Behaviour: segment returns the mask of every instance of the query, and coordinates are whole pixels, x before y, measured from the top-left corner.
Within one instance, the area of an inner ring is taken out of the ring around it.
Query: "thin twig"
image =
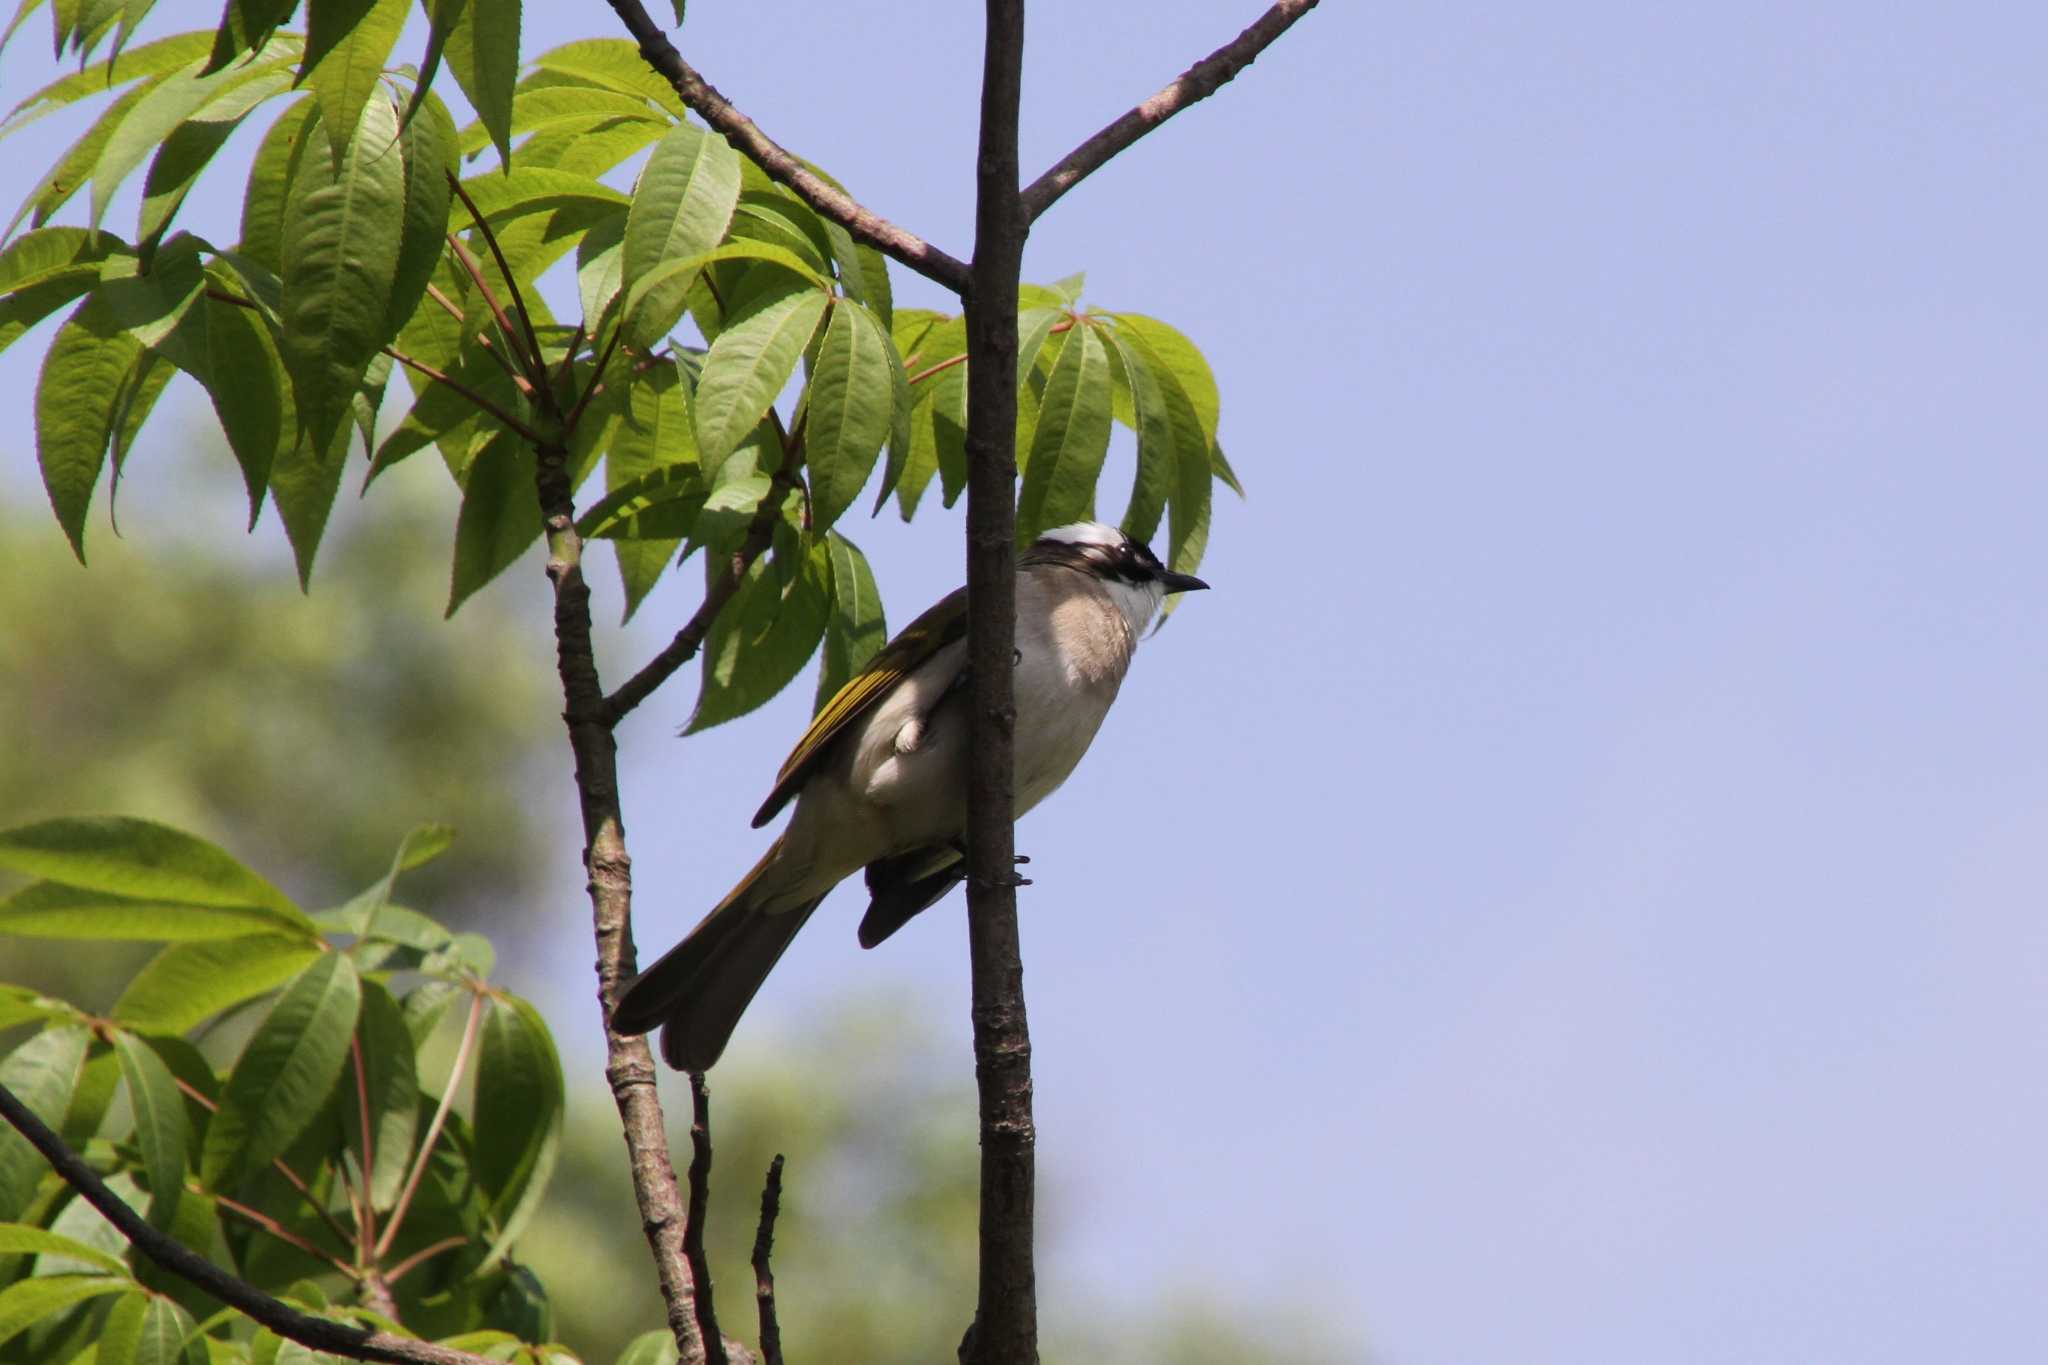
[[[846,228],[851,235],[959,295],[968,287],[968,264],[873,213],[811,171],[802,161],[769,138],[751,118],[735,107],[684,60],[638,0],[607,0],[637,43],[646,62],[673,86],[685,104],[776,181],[787,186],[816,212]]]
[[[310,1209],[322,1220],[341,1246],[347,1247],[352,1242],[349,1234],[322,1201],[314,1195],[306,1181],[284,1162],[280,1155],[272,1159],[271,1165],[299,1194]],[[182,1078],[173,1076],[174,1085],[185,1095],[212,1114],[218,1111],[218,1104]]]
[[[710,1275],[704,1247],[704,1230],[708,1215],[709,1177],[713,1156],[710,1134],[708,1092],[702,1072],[689,1074],[692,1098],[691,1159],[688,1169],[688,1209],[682,1242],[696,1288],[693,1300],[698,1329],[704,1346],[707,1365],[729,1365],[724,1344],[716,1324]]]
[[[514,358],[519,361],[520,376],[527,385],[533,384],[533,372],[540,368],[537,349],[531,359],[517,352],[518,335],[502,305],[497,299],[482,271],[481,265],[455,232],[445,234],[450,247],[458,262],[474,284],[496,323],[508,347],[514,348]]]
[[[478,232],[482,235],[498,266],[521,322],[529,354],[533,381],[543,395],[543,408],[552,416],[560,416],[554,410],[554,399],[547,381],[547,370],[537,334],[521,290],[496,237],[458,178],[451,173],[446,173],[449,184],[468,210]]]
[[[906,385],[913,386],[945,370],[965,363],[968,357],[965,351],[959,354],[935,363],[931,366],[907,377]],[[1076,324],[1076,319],[1070,318],[1052,325],[1048,331],[1048,335],[1057,335],[1071,330]]]
[[[148,1224],[6,1086],[0,1084],[0,1114],[48,1160],[59,1176],[105,1217],[129,1242],[164,1270],[181,1278],[283,1337],[319,1351],[391,1365],[495,1365],[485,1356],[309,1315],[292,1308],[210,1262]]]
[[[485,992],[473,987],[473,999],[462,1037],[452,1063],[449,1077],[409,1174],[375,1249],[373,1259],[380,1260],[387,1254],[401,1227],[410,1203],[433,1155],[435,1145],[446,1119],[477,1036],[485,1003]]]
[[[510,378],[516,383],[524,383],[523,377],[517,374],[511,364],[488,335],[479,332],[475,338],[479,346],[499,367]],[[466,315],[463,309],[446,295],[438,286],[430,282],[426,288],[426,295],[458,323],[466,323]]]
[[[390,346],[384,346],[383,352],[402,364],[432,381],[446,386],[470,402],[480,410],[528,442],[537,442],[540,438],[528,425],[503,409],[486,396],[436,368]]]
[[[695,613],[668,645],[603,701],[601,717],[607,727],[614,727],[698,652],[718,614],[735,593],[755,561],[772,543],[774,524],[780,516],[780,508],[794,475],[787,457],[782,470],[778,472],[740,548],[731,557],[726,570],[707,586],[705,597]]]
[[[1232,79],[1294,23],[1316,5],[1317,0],[1279,0],[1239,36],[1189,68],[1175,80],[1075,148],[1021,193],[1026,223],[1035,220],[1072,187],[1130,145],[1180,111],[1211,94]]]
[[[384,1276],[386,1284],[394,1284],[406,1274],[434,1256],[446,1251],[468,1245],[469,1239],[463,1235],[454,1235],[433,1243],[401,1260],[386,1272]]]
[[[209,1193],[194,1180],[186,1186],[197,1194],[213,1199],[218,1206],[240,1217],[280,1240],[309,1256],[326,1262],[342,1272],[353,1276],[358,1272],[347,1261],[325,1250],[286,1227],[276,1219],[250,1206],[223,1195]]]
[[[763,1365],[783,1365],[778,1321],[774,1295],[774,1281],[770,1263],[775,1225],[779,1213],[784,1156],[778,1153],[772,1160],[765,1180],[751,1262],[755,1274],[760,1350]]]
[[[602,379],[623,333],[623,327],[615,327],[597,359],[588,383],[577,399],[565,422],[565,433],[574,434],[588,405],[601,386]]]

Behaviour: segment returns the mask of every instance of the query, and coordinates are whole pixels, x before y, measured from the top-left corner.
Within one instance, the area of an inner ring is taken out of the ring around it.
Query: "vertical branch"
[[[782,1173],[785,1160],[783,1154],[777,1154],[772,1160],[765,1179],[751,1263],[755,1274],[761,1365],[783,1365],[771,1259],[775,1224],[779,1215]]]
[[[1033,1250],[1035,1140],[1029,1046],[1015,899],[1014,822],[1015,461],[1017,300],[1027,223],[1019,190],[1018,134],[1023,36],[1023,0],[988,0],[977,180],[976,238],[966,308],[969,355],[967,563],[971,697],[968,815],[968,897],[974,1037],[981,1141],[980,1275],[976,1318],[960,1348],[967,1365],[1026,1365],[1037,1360]]]
[[[704,1232],[708,1215],[709,1177],[713,1156],[709,1127],[708,1091],[702,1072],[689,1074],[692,1097],[691,1160],[688,1169],[688,1214],[684,1234],[684,1250],[697,1291],[694,1300],[698,1330],[704,1344],[706,1365],[728,1365],[728,1357],[715,1320],[710,1289],[711,1282],[704,1244]]]
[[[621,1118],[642,1227],[654,1256],[668,1324],[685,1365],[704,1362],[706,1348],[695,1320],[698,1285],[684,1254],[685,1207],[667,1148],[664,1117],[657,1093],[655,1063],[644,1037],[622,1037],[610,1027],[611,1011],[636,970],[630,927],[631,883],[619,795],[615,737],[604,712],[604,696],[593,651],[589,588],[581,572],[582,541],[575,531],[566,449],[558,442],[538,445],[537,487],[548,547],[547,573],[554,586],[558,664],[586,843],[585,856],[597,951],[598,996],[606,1033],[606,1076]]]

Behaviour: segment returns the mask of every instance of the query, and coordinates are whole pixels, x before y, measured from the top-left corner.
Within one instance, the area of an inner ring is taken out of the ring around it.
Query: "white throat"
[[[1133,642],[1141,639],[1154,618],[1164,599],[1164,586],[1158,582],[1134,583],[1115,578],[1103,578],[1098,581],[1118,608],[1130,630]]]

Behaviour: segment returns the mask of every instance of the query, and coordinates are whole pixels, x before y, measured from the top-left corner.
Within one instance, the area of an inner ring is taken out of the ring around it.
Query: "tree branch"
[[[968,342],[968,495],[967,518],[968,666],[971,682],[967,816],[968,898],[972,1008],[981,1144],[980,1271],[976,1316],[959,1351],[966,1365],[1035,1365],[1037,1352],[1033,1243],[1035,1142],[1029,1043],[1016,912],[1014,858],[1015,460],[1017,300],[1028,223],[1018,191],[1018,129],[1024,25],[1022,0],[988,0],[977,174],[976,238],[971,286],[965,299]]]
[[[1022,191],[1025,220],[1034,221],[1076,184],[1134,142],[1188,106],[1212,94],[1236,76],[1267,47],[1316,4],[1318,0],[1278,0],[1261,17],[1230,42],[1186,70],[1178,78],[1085,141]]]
[[[763,1188],[757,1233],[751,1259],[756,1281],[760,1352],[763,1365],[783,1365],[772,1270],[770,1264],[775,1224],[779,1216],[783,1154],[777,1154],[771,1162]]]
[[[683,59],[638,0],[607,0],[637,43],[646,62],[672,85],[685,103],[774,180],[787,186],[818,213],[846,228],[850,234],[958,295],[968,288],[969,267],[962,261],[875,214],[810,170],[804,163],[764,134],[753,120],[730,103]]]
[[[576,530],[566,448],[559,444],[537,445],[537,490],[548,547],[547,573],[554,588],[558,666],[586,846],[585,857],[597,955],[598,998],[607,1046],[606,1076],[621,1118],[637,1205],[664,1297],[667,1323],[685,1365],[705,1361],[705,1348],[697,1327],[694,1300],[700,1289],[683,1254],[684,1204],[668,1151],[654,1059],[644,1038],[620,1036],[609,1024],[623,986],[637,973],[630,921],[631,879],[620,804],[615,741],[593,652],[589,588],[581,572],[582,541]]]
[[[494,1365],[486,1356],[308,1315],[266,1294],[155,1229],[107,1187],[97,1174],[6,1087],[0,1084],[0,1114],[50,1162],[55,1171],[151,1261],[287,1339],[320,1351],[390,1365]]]
[[[688,1210],[683,1243],[693,1278],[701,1291],[694,1298],[699,1333],[705,1344],[707,1365],[728,1365],[726,1351],[717,1327],[709,1286],[711,1282],[703,1241],[708,1209],[710,1172],[713,1155],[709,1129],[708,1091],[702,1073],[690,1073],[689,1080],[692,1094],[691,1159],[688,1169]]]
[[[793,455],[786,453],[783,470],[779,470],[739,549],[732,554],[726,571],[708,584],[701,606],[667,646],[602,702],[601,718],[608,727],[613,727],[696,655],[718,614],[744,580],[754,561],[769,548],[784,497],[794,481]]]

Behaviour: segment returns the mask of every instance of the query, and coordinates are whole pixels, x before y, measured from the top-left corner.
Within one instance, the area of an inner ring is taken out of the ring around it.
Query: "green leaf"
[[[400,138],[405,174],[400,245],[384,322],[385,335],[395,335],[418,306],[445,248],[451,197],[448,175],[456,169],[454,123],[443,103],[429,91],[403,125]]]
[[[406,193],[404,159],[397,151],[397,113],[389,100],[380,96],[367,101],[338,171],[318,157],[303,158],[289,187],[283,225],[283,301],[281,354],[292,381],[298,422],[314,450],[326,451],[372,356],[393,334],[387,330],[396,264],[402,244]]]
[[[677,1365],[679,1354],[672,1333],[656,1328],[634,1338],[619,1355],[614,1365]]]
[[[11,1029],[23,1023],[77,1019],[80,1013],[66,1002],[42,995],[28,987],[0,984],[0,1029]]]
[[[126,378],[141,354],[141,344],[119,327],[95,295],[76,308],[53,339],[39,375],[35,407],[37,456],[51,505],[78,559],[83,563],[84,522],[113,436],[117,400]]]
[[[520,218],[574,205],[606,209],[628,205],[628,196],[592,177],[550,168],[528,166],[522,163],[509,172],[494,172],[466,179],[462,184],[480,216],[495,227]]]
[[[788,381],[830,301],[827,295],[815,289],[802,288],[768,299],[749,314],[732,322],[707,351],[696,394],[695,417],[698,448],[706,464],[721,462],[735,450],[761,420]]]
[[[615,38],[570,42],[541,54],[533,60],[538,70],[572,78],[596,87],[647,99],[681,121],[689,113],[674,89],[648,65],[635,45]]]
[[[0,934],[57,939],[153,941],[204,941],[243,937],[252,933],[289,931],[293,923],[267,907],[220,907],[156,898],[133,898],[47,881],[35,881],[0,900]]]
[[[858,547],[835,531],[827,534],[826,543],[832,598],[824,639],[818,688],[814,703],[815,713],[886,644],[887,628],[879,590],[867,560]]]
[[[0,1223],[0,1256],[50,1253],[92,1265],[112,1274],[126,1276],[129,1268],[120,1258],[78,1240],[37,1227],[19,1223]]]
[[[660,465],[624,482],[593,505],[577,522],[579,534],[586,538],[662,541],[673,540],[689,535],[711,492],[705,488],[701,471],[694,464]],[[763,475],[745,487],[754,494],[755,504],[766,493],[768,480]]]
[[[1211,470],[1215,478],[1221,481],[1242,499],[1246,497],[1245,491],[1234,469],[1225,456],[1220,444],[1212,442],[1210,449]]]
[[[658,470],[676,471],[667,477],[701,493],[699,463],[690,411],[689,388],[677,364],[665,360],[632,381],[626,396],[626,409],[606,455],[606,481],[608,493],[635,485]],[[625,619],[629,619],[662,574],[679,547],[680,537],[655,538],[619,537],[613,540],[625,593]]]
[[[681,123],[657,143],[636,184],[626,223],[623,250],[623,279],[628,290],[665,263],[699,255],[718,245],[732,220],[740,192],[740,158],[722,136]],[[674,275],[635,301],[627,316],[627,339],[641,348],[653,348],[679,320],[695,271]]]
[[[0,1290],[0,1343],[4,1343],[44,1319],[94,1297],[126,1290],[132,1282],[124,1278],[64,1275],[29,1278]]]
[[[464,483],[463,499],[457,525],[450,597],[446,612],[451,617],[465,600],[521,556],[540,536],[542,527],[536,490],[536,458],[532,448],[510,431],[499,431],[470,463]]]
[[[257,106],[290,88],[290,72],[275,70],[217,94],[190,118],[171,131],[159,144],[144,180],[143,200],[138,215],[137,239],[145,251],[153,250],[211,159]]]
[[[270,468],[269,489],[292,547],[302,589],[309,585],[312,566],[339,485],[347,454],[350,431],[347,425],[335,424],[324,454],[301,438],[294,407],[289,403],[289,385],[280,390],[288,399],[282,414],[283,433],[278,452]]]
[[[322,109],[324,123],[329,131],[332,161],[338,169],[346,151],[348,130],[356,128],[363,105],[371,97],[406,19],[412,0],[322,0],[308,6],[306,44],[301,70],[302,78],[309,82]]]
[[[1118,313],[1109,315],[1120,329],[1139,338],[1164,371],[1171,374],[1188,397],[1198,418],[1205,443],[1214,444],[1221,402],[1217,385],[1206,359],[1186,336],[1166,323],[1144,315]]]
[[[832,602],[831,571],[825,541],[816,541],[806,553],[797,573],[784,586],[766,556],[755,561],[737,592],[718,615],[702,650],[703,687],[684,733],[696,733],[753,710],[779,693],[801,670],[821,641]]]
[[[894,348],[871,314],[857,303],[835,300],[813,363],[804,435],[813,501],[813,532],[828,529],[859,495],[891,430],[901,367]]]
[[[149,85],[142,97],[112,129],[93,166],[90,223],[96,229],[119,185],[181,125],[224,95],[277,69],[297,46],[286,40],[271,45],[249,62],[203,76],[199,58]]]
[[[192,1340],[198,1328],[184,1308],[171,1298],[153,1294],[146,1301],[135,1329],[133,1365],[198,1365],[206,1359],[206,1351]],[[103,1357],[97,1365],[113,1365],[113,1357]],[[132,1295],[122,1306],[134,1299]]]
[[[314,927],[282,892],[211,843],[155,822],[126,817],[73,817],[54,819],[0,831],[0,867],[85,889],[141,898],[158,898],[191,904],[262,912],[275,929],[314,937]]]
[[[1084,323],[1071,331],[1046,382],[1035,433],[1024,468],[1017,515],[1019,544],[1027,544],[1050,528],[1093,517],[1095,487],[1107,452],[1111,423],[1112,384],[1106,348],[1095,327]]]
[[[4,1086],[30,1111],[52,1129],[61,1126],[79,1082],[85,1060],[89,1034],[83,1025],[55,1024],[34,1035],[0,1061],[0,1086]],[[48,1167],[46,1160],[10,1125],[0,1131],[0,1220],[16,1219],[28,1205]]]
[[[112,57],[84,66],[77,72],[46,85],[15,105],[0,123],[0,139],[48,114],[83,99],[103,94],[112,87],[180,68],[206,53],[211,43],[211,34],[189,31],[144,44],[122,54],[117,65]]]
[[[141,1149],[151,1194],[149,1221],[159,1229],[171,1227],[183,1186],[192,1136],[183,1099],[170,1068],[153,1049],[126,1031],[114,1033],[114,1046],[128,1091],[134,1119],[134,1139]]]
[[[119,244],[110,234],[91,235],[81,228],[44,228],[17,239],[0,254],[0,351],[6,348],[29,328],[98,285],[103,264]]]
[[[1116,383],[1131,405],[1132,423],[1137,433],[1137,461],[1133,486],[1121,528],[1128,536],[1150,543],[1163,515],[1175,481],[1179,447],[1175,423],[1160,385],[1140,347],[1120,327],[1106,330]],[[1191,405],[1187,405],[1185,420],[1198,426]]]
[[[917,506],[939,467],[934,428],[933,404],[921,403],[913,409],[910,420],[911,433],[900,474],[895,475],[893,482],[902,519],[907,522],[913,517]],[[874,512],[879,513],[881,505],[879,500]],[[885,475],[885,484],[891,480]]]
[[[253,160],[245,188],[241,219],[240,253],[275,276],[282,271],[285,221],[292,183],[297,177],[306,147],[311,143],[312,125],[319,120],[319,107],[316,100],[303,99],[287,107],[266,132]]]
[[[173,945],[156,956],[134,977],[110,1011],[112,1018],[137,1032],[175,1034],[185,1032],[216,1013],[256,997],[292,979],[322,953],[319,947],[303,938],[261,935],[238,939]]]
[[[1017,380],[1020,386],[1024,384],[1031,373],[1054,326],[1069,315],[1056,308],[1033,308],[1020,311]]]
[[[364,980],[357,1049],[365,1070],[361,1089],[367,1097],[367,1108],[359,1101],[357,1085],[342,1085],[344,1130],[362,1168],[371,1172],[372,1203],[380,1210],[389,1209],[396,1201],[412,1157],[420,1105],[414,1045],[402,1011],[390,992],[373,980]],[[362,1149],[366,1112],[372,1150],[366,1157]]]
[[[1171,569],[1190,573],[1199,563],[1206,541],[1210,514],[1213,441],[1192,398],[1180,381],[1188,366],[1170,364],[1153,345],[1161,333],[1159,327],[1127,326],[1128,319],[1120,316],[1118,330],[1126,352],[1138,361],[1137,367],[1153,377],[1170,425],[1175,450],[1172,479],[1168,489],[1169,543],[1165,559]]]
[[[269,333],[253,311],[208,296],[204,301],[208,357],[202,381],[244,479],[251,527],[258,516],[279,448],[296,432],[287,430],[280,395],[286,381],[282,365]]]
[[[324,952],[289,984],[256,1030],[227,1078],[218,1110],[208,1128],[201,1159],[202,1184],[210,1191],[230,1190],[243,1175],[266,1164],[286,1150],[322,1109],[335,1087],[348,1054],[361,1002],[361,984],[352,961],[344,953]]]
[[[499,0],[470,0],[446,36],[445,59],[463,92],[489,132],[502,164],[510,166],[512,108],[519,63],[520,5]]]
[[[473,1174],[500,1227],[484,1263],[486,1268],[502,1257],[533,1209],[552,1171],[558,1150],[564,1110],[564,1086],[560,1063],[550,1031],[529,1002],[512,997],[493,997],[485,1015],[479,1045],[475,1085]]]

